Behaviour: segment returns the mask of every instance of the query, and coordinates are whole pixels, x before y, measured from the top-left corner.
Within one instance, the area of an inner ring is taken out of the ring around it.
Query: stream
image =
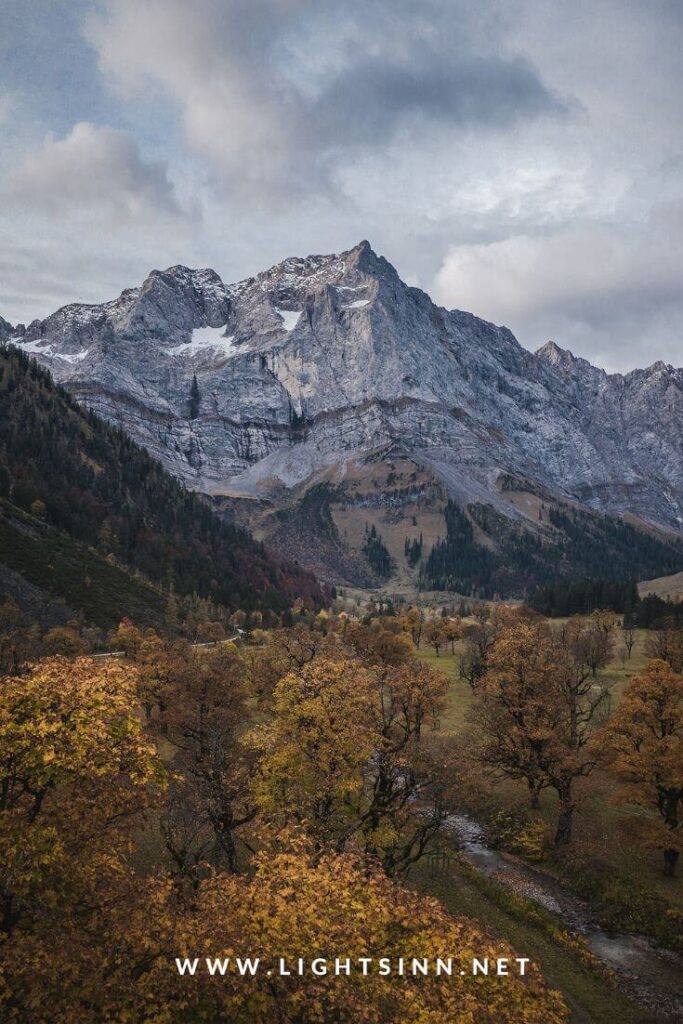
[[[499,884],[543,907],[559,921],[566,930],[582,937],[593,954],[605,963],[616,975],[620,986],[632,1000],[654,1012],[659,1020],[683,1021],[683,956],[655,947],[645,936],[625,933],[608,934],[596,924],[586,903],[565,890],[558,882],[530,866],[508,858],[487,844],[485,829],[465,814],[452,814],[445,822],[445,830],[455,840],[460,851],[468,862],[485,876],[494,878]]]

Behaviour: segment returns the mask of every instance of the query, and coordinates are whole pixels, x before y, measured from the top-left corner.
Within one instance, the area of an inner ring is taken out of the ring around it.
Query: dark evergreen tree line
[[[404,547],[404,554],[410,566],[415,567],[422,557],[423,551],[423,536],[421,532],[418,540],[415,538],[411,541],[406,537]]]
[[[656,628],[666,625],[683,626],[683,602],[664,599],[653,593],[640,597],[635,581],[620,583],[607,580],[595,580],[557,581],[539,588],[530,594],[525,602],[529,607],[545,616],[553,618],[575,615],[587,615],[598,609],[609,609],[623,616],[624,627]]]
[[[374,572],[382,579],[388,579],[394,570],[394,563],[388,550],[374,524],[369,527],[366,526],[362,551]]]
[[[548,519],[554,530],[545,534],[538,534],[510,520],[490,505],[471,503],[466,512],[450,500],[445,507],[446,538],[436,544],[422,564],[421,585],[426,589],[448,590],[484,598],[515,596],[522,597],[539,588],[558,581],[593,580],[622,583],[674,573],[683,567],[683,542],[667,541],[636,529],[617,517],[599,516],[565,505],[548,509]],[[473,522],[491,542],[490,548],[475,539]]]
[[[600,579],[588,579],[571,581],[559,580],[532,591],[526,600],[527,605],[547,617],[564,617],[578,614],[587,615],[598,609],[610,609],[630,619],[639,600],[637,586],[634,580],[623,583]]]
[[[664,626],[673,626],[677,628],[683,627],[683,602],[675,602],[668,599],[664,599],[652,593],[646,595],[639,600],[633,611],[633,625],[643,628],[658,628]]]

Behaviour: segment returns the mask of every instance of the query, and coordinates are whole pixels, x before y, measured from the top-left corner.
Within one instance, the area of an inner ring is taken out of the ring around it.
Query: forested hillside
[[[430,589],[449,590],[486,598],[520,596],[547,583],[572,580],[600,579],[611,582],[625,582],[676,572],[683,564],[683,537],[679,540],[672,534],[669,539],[638,529],[616,516],[596,515],[564,503],[546,508],[547,528],[541,533],[516,525],[489,505],[470,504],[466,511],[450,500],[444,510],[448,535],[431,549],[421,574],[422,586]],[[473,522],[491,542],[491,547],[484,547],[475,537]]]
[[[78,405],[63,389],[55,385],[48,373],[16,349],[0,347],[0,492],[6,511],[16,507],[47,527],[41,538],[41,558],[33,566],[14,563],[13,543],[7,542],[3,560],[39,586],[51,529],[65,536],[98,559],[147,579],[168,593],[197,594],[229,608],[282,610],[299,597],[315,603],[321,595],[314,577],[297,566],[278,562],[245,532],[220,520],[201,498],[185,490],[160,465],[125,434]],[[79,587],[71,579],[68,598],[72,606]],[[53,573],[52,594],[59,591],[59,575]],[[25,533],[26,546],[33,542]]]

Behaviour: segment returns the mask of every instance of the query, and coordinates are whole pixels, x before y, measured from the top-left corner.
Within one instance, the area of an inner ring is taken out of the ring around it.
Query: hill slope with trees
[[[509,521],[490,505],[471,503],[465,510],[449,499],[445,508],[446,536],[432,548],[421,569],[421,583],[426,589],[449,590],[485,598],[521,596],[549,585],[564,588],[571,582],[599,579],[610,584],[623,584],[654,575],[674,572],[683,562],[683,538],[639,529],[617,516],[598,514],[558,501],[547,507],[545,529],[536,533]],[[485,547],[475,536],[475,526],[490,545]]]
[[[4,525],[1,559],[12,571],[25,575],[28,581],[88,613],[93,602],[89,580],[95,567],[106,575],[127,575],[140,590],[140,580],[150,582],[149,593],[195,594],[228,608],[283,610],[298,597],[315,604],[322,597],[314,576],[295,565],[277,561],[243,530],[220,519],[201,497],[189,492],[122,431],[103,422],[97,415],[80,407],[39,365],[14,348],[0,348],[0,495]],[[48,577],[50,551],[61,560],[66,546],[75,580],[55,571]],[[118,614],[114,606],[100,609],[97,616],[101,625]],[[68,585],[68,593],[61,594],[61,584]]]

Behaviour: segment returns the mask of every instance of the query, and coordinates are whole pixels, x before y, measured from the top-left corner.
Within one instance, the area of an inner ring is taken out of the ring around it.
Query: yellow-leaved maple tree
[[[529,788],[532,806],[537,806],[539,793],[549,786],[556,791],[560,807],[555,837],[557,846],[570,842],[576,801],[576,782],[591,773],[598,763],[593,739],[595,722],[609,695],[608,686],[594,682],[591,639],[597,627],[577,619],[556,633],[545,622],[519,621],[501,628],[486,655],[484,673],[475,685],[477,700],[471,712],[473,724],[480,737],[480,757],[495,774],[525,780]]]
[[[271,820],[302,825],[337,850],[362,847],[369,856],[379,859],[389,874],[403,870],[421,855],[445,815],[445,792],[449,779],[447,743],[432,743],[422,734],[425,721],[434,724],[443,709],[448,680],[420,663],[364,666],[356,660],[315,658],[279,680],[273,693],[273,718],[254,732],[253,741],[262,752],[254,786],[258,803]]]
[[[144,736],[135,710],[135,685],[130,671],[116,665],[96,666],[91,659],[50,658],[32,667],[26,675],[5,677],[0,682],[0,890],[2,897],[1,931],[9,935],[23,916],[39,914],[41,903],[55,899],[64,885],[72,886],[95,857],[109,858],[121,838],[120,823],[143,810],[149,798],[151,784],[161,776],[154,748]]]
[[[84,922],[69,913],[50,934],[32,935],[17,944],[8,979],[14,990],[5,1004],[5,1020],[25,1021],[17,1007],[31,1007],[31,1024],[139,1024],[274,1024],[441,1024],[472,1021],[482,1024],[562,1024],[568,1019],[560,995],[548,989],[536,965],[528,964],[520,977],[515,951],[504,942],[492,939],[469,920],[449,916],[435,900],[397,886],[378,870],[370,870],[347,854],[320,853],[305,839],[290,837],[282,850],[257,855],[251,875],[217,873],[202,881],[187,903],[167,879],[109,880],[104,893],[127,896],[112,901],[97,928],[97,917]],[[255,975],[241,976],[236,958],[259,960]],[[473,959],[490,962],[490,976],[473,976]],[[411,974],[412,958],[430,963],[429,975]],[[436,974],[437,958],[452,959],[452,974]],[[310,966],[313,960],[327,961],[327,974],[314,975]],[[193,974],[179,972],[176,959],[197,963]],[[350,973],[334,974],[335,959],[350,961]],[[507,977],[494,976],[498,960],[508,960]],[[227,961],[225,972],[208,970],[207,961]],[[379,974],[379,958],[389,960],[391,975]],[[55,939],[65,960],[57,965],[52,951]],[[296,972],[299,957],[305,962],[303,977]]]
[[[639,822],[644,828],[646,842],[662,850],[665,874],[673,876],[683,845],[683,677],[662,660],[653,660],[627,687],[606,731],[606,736],[613,759],[612,766],[622,784],[621,799],[655,811],[653,816]]]

